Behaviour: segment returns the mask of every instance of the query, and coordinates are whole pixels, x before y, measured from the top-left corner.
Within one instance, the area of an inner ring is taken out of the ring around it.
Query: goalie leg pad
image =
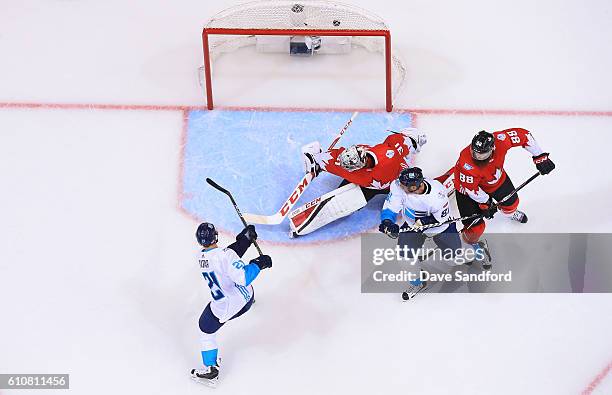
[[[290,213],[289,217],[290,221],[290,227],[293,234],[298,235],[304,235],[312,232],[336,220],[349,215],[365,206],[367,202],[361,188],[357,185],[352,183],[341,187],[307,203]]]

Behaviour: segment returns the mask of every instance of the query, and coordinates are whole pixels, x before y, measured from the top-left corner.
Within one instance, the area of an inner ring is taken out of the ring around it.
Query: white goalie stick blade
[[[277,225],[281,223],[288,214],[315,177],[313,173],[307,173],[297,185],[291,194],[278,212],[270,216],[246,213],[242,213],[244,218],[248,223],[258,224]]]

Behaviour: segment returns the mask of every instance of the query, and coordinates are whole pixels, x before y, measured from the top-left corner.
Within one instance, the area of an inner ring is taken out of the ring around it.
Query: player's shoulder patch
[[[503,141],[506,139],[506,134],[504,133],[498,133],[500,134],[496,134],[498,135],[496,136],[498,140]]]
[[[386,153],[387,158],[392,159],[395,153],[395,151],[394,150],[387,150]]]
[[[469,165],[471,164],[465,163],[464,163],[463,167],[465,170],[469,170],[468,171],[473,169],[473,166]]]

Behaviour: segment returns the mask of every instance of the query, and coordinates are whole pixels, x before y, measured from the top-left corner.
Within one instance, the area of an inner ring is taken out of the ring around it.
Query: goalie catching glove
[[[413,147],[418,154],[421,150],[422,146],[427,143],[427,138],[426,134],[422,132],[415,128],[405,128],[397,132],[408,137],[409,137],[412,142]]]

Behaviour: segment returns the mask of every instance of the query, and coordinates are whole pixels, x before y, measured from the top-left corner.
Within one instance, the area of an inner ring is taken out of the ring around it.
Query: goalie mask
[[[338,160],[341,167],[350,172],[361,169],[366,166],[366,153],[365,148],[358,146],[353,145],[347,148],[338,156]]]

